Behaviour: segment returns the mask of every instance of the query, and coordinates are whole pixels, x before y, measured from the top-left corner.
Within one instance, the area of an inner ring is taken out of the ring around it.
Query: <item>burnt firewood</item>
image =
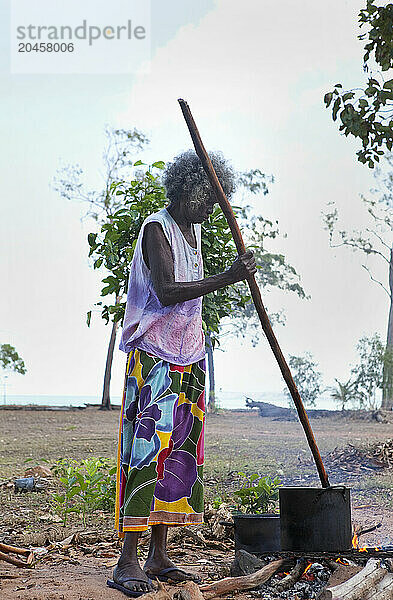
[[[306,568],[308,562],[305,557],[301,557],[297,562],[293,569],[280,581],[276,585],[277,592],[281,592],[288,589],[294,585],[302,576]]]

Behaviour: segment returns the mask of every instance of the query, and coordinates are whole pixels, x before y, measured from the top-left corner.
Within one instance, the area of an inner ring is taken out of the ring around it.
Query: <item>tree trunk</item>
[[[213,352],[213,346],[210,334],[208,332],[206,335],[206,349],[208,361],[209,387],[208,410],[210,412],[215,412],[216,408],[215,389],[214,363]]]
[[[110,388],[111,372],[113,360],[113,356],[116,337],[118,326],[118,322],[113,322],[111,334],[108,348],[107,355],[105,371],[103,387],[102,401],[100,410],[111,410],[110,395]]]
[[[389,312],[387,336],[383,378],[383,395],[381,408],[388,410],[392,410],[393,406],[393,246],[390,252],[389,277],[390,305]]]

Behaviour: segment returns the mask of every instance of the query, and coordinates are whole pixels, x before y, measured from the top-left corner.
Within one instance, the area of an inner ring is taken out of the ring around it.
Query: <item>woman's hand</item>
[[[254,275],[257,269],[254,254],[250,249],[247,252],[237,257],[231,266],[226,272],[231,280],[231,284],[245,279],[250,275]]]

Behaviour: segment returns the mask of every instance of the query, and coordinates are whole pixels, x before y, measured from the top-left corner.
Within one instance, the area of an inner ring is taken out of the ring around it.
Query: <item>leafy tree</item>
[[[359,89],[344,90],[341,82],[335,85],[333,91],[326,93],[324,99],[326,107],[332,107],[332,117],[335,122],[339,116],[340,122],[339,130],[343,132],[345,136],[351,135],[362,140],[362,149],[357,152],[358,160],[372,168],[386,150],[392,150],[393,144],[393,79],[384,80],[383,74],[393,67],[393,4],[378,5],[377,0],[366,0],[366,7],[360,11],[359,16],[360,29],[364,27],[368,30],[361,33],[358,38],[367,42],[364,47],[363,66],[365,72],[371,75]],[[376,68],[383,70],[374,75],[371,63],[375,63]]]
[[[322,392],[322,375],[311,353],[307,352],[302,356],[298,356],[290,355],[288,360],[292,373],[292,375],[305,406],[315,406],[317,398]],[[285,392],[289,399],[291,398],[289,392],[285,387]]]
[[[362,267],[367,271],[371,280],[379,285],[387,295],[389,305],[386,344],[386,353],[383,396],[382,407],[388,409],[392,408],[393,402],[392,384],[393,372],[388,357],[393,350],[393,241],[392,237],[393,221],[392,208],[386,202],[378,202],[361,197],[363,204],[369,214],[370,226],[366,227],[363,231],[355,230],[349,232],[338,227],[339,215],[338,210],[334,203],[330,203],[329,211],[323,216],[325,228],[329,234],[331,247],[346,246],[363,254],[366,260],[362,263]],[[382,282],[375,277],[372,263],[381,262],[386,266],[386,281]]]
[[[87,203],[88,207],[86,217],[93,219],[100,226],[111,224],[114,214],[121,208],[122,196],[112,192],[112,184],[128,176],[133,164],[133,156],[136,151],[144,147],[148,142],[147,136],[135,128],[131,130],[106,128],[105,132],[106,140],[103,156],[104,168],[104,178],[102,186],[98,189],[88,189],[82,182],[83,171],[78,164],[67,166],[59,170],[54,181],[54,188],[63,198]],[[110,410],[110,383],[114,349],[118,327],[118,320],[113,320],[106,358],[101,408]],[[115,305],[121,299],[116,296]]]
[[[0,366],[4,373],[3,377],[4,391],[4,404],[6,400],[6,382],[7,372],[15,372],[24,375],[26,371],[25,363],[16,350],[12,345],[8,344],[0,344]]]
[[[346,407],[349,403],[358,400],[358,395],[357,386],[356,382],[350,379],[346,382],[340,382],[336,377],[335,381],[336,383],[336,387],[331,387],[330,390],[331,394],[331,398],[339,405],[341,410],[344,411]]]
[[[9,344],[0,344],[0,364],[3,370],[7,370],[15,372],[21,374],[26,374],[26,369],[25,364],[23,360],[19,355],[15,348]]]
[[[363,336],[359,341],[357,345],[357,349],[359,354],[359,362],[352,370],[358,403],[361,408],[375,409],[378,401],[377,392],[383,389],[384,385],[384,366],[386,355],[386,349],[379,335],[376,333],[370,337]]]

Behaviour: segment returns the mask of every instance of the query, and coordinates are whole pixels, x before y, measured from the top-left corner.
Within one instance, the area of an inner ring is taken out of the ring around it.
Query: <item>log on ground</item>
[[[238,577],[229,577],[218,581],[211,584],[205,585],[200,588],[206,600],[230,593],[252,589],[261,585],[267,581],[278,571],[283,568],[287,561],[284,559],[279,559],[270,563],[254,573],[246,576]]]
[[[388,571],[380,566],[380,561],[376,559],[370,559],[362,570],[342,584],[332,587],[325,588],[321,595],[319,600],[357,600],[362,599],[375,598],[377,584],[382,581]],[[373,594],[370,597],[369,593]]]

